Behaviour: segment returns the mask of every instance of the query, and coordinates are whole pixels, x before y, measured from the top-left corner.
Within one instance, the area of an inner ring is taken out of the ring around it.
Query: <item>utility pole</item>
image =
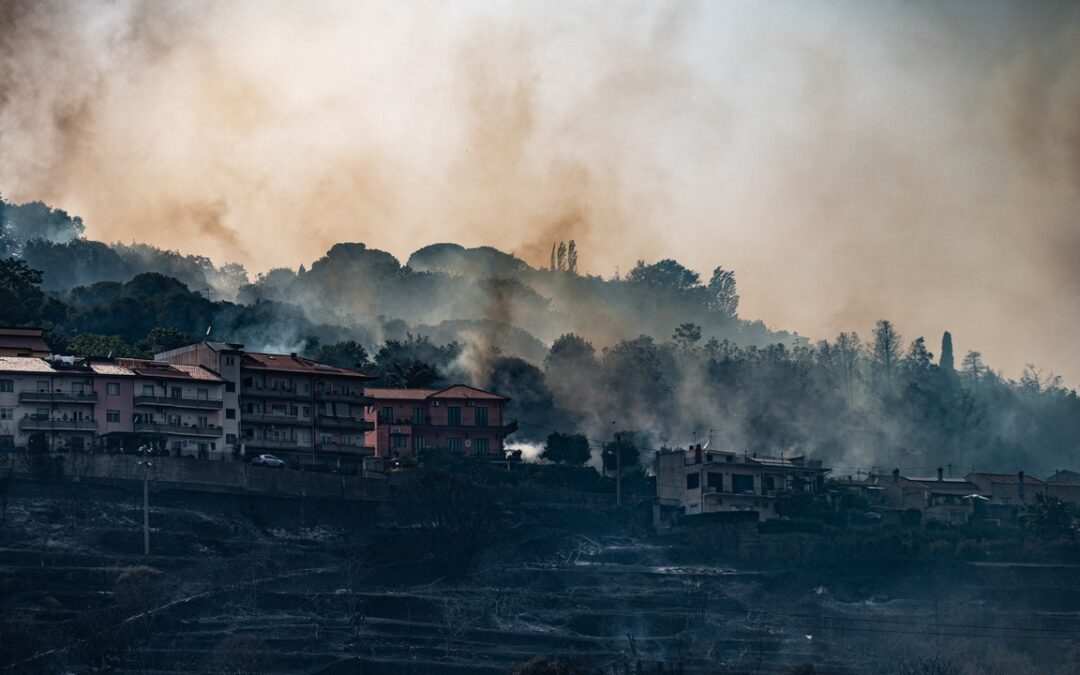
[[[622,506],[622,491],[621,487],[622,469],[621,436],[619,432],[614,433],[615,442],[616,464],[616,500],[617,506]],[[612,421],[613,429],[616,423]]]
[[[149,556],[150,548],[148,508],[148,486],[149,474],[152,464],[147,457],[150,450],[145,444],[139,449],[144,458],[137,463],[144,468],[143,474],[144,478],[143,483],[143,532],[144,554],[145,558]]]

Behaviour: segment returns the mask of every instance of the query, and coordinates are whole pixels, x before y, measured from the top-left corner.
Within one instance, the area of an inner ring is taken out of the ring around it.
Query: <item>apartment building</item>
[[[244,455],[273,453],[297,465],[312,463],[343,467],[356,465],[376,451],[365,442],[365,434],[375,426],[365,419],[365,411],[371,400],[364,394],[364,384],[374,378],[357,370],[340,368],[316,362],[294,354],[273,354],[245,351],[242,344],[207,341],[155,355],[158,360],[180,365],[205,367],[223,379],[223,429],[226,446],[235,448]]]
[[[936,476],[903,476],[898,469],[888,475],[872,474],[861,480],[853,483],[875,491],[879,497],[871,504],[884,508],[900,510],[914,509],[922,512],[925,518],[955,524],[963,524],[972,518],[980,504],[986,500],[977,484],[965,478],[945,477],[943,468],[938,468]]]
[[[760,521],[775,517],[777,496],[786,492],[817,492],[821,490],[828,470],[819,462],[802,457],[784,458],[766,458],[728,452],[707,450],[698,446],[688,449],[658,451],[656,457],[656,487],[658,504],[661,510],[670,509],[681,515],[739,511],[756,511]]]
[[[0,356],[0,447],[26,447],[41,451],[90,449],[98,430],[96,411],[98,395],[94,388],[94,371],[87,362],[69,357],[51,357],[47,359],[28,357]]]
[[[367,445],[373,447],[377,458],[414,456],[428,449],[443,449],[468,455],[501,458],[505,456],[504,443],[506,436],[517,430],[516,421],[505,419],[504,410],[510,399],[495,393],[460,384],[441,389],[412,389],[368,388],[367,393],[372,400],[365,417],[373,427],[367,434]]]

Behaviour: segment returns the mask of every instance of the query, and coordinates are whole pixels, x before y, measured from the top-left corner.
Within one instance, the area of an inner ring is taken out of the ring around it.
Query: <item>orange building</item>
[[[443,389],[401,389],[367,388],[365,393],[374,401],[368,407],[365,419],[374,424],[374,430],[368,432],[365,445],[374,447],[376,457],[414,456],[427,449],[443,449],[475,456],[504,457],[504,438],[518,429],[516,422],[505,418],[504,409],[510,398],[459,383]]]

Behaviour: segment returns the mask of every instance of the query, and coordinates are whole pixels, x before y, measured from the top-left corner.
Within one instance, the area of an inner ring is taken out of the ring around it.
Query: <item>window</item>
[[[696,473],[691,473],[686,475],[686,488],[689,490],[698,489],[700,484],[700,475]]]
[[[448,425],[453,426],[461,426],[461,408],[458,406],[448,406],[447,410],[448,414]]]
[[[200,416],[197,418],[198,426],[204,428],[209,426],[208,417],[206,416]]]
[[[80,394],[84,393],[84,383],[80,382],[71,382],[70,389],[72,394]]]
[[[202,401],[208,400],[208,389],[204,388],[198,388],[197,391],[197,397],[196,395],[197,400],[204,400]]]
[[[39,393],[50,393],[50,385],[48,381],[37,381],[36,386],[36,391]]]
[[[120,411],[116,410],[107,410],[106,415],[106,419],[107,423],[114,424],[120,423]]]
[[[230,356],[226,356],[225,359],[225,365],[228,366],[233,366],[235,362],[234,357]]]
[[[413,436],[412,441],[412,447],[414,452],[419,452],[425,450],[425,441],[424,437],[420,436]]]
[[[181,424],[181,419],[179,415],[173,414],[167,415],[167,422],[169,425],[178,426]]]
[[[119,383],[106,383],[106,392],[108,396],[118,396],[120,392],[119,391]]]
[[[237,441],[236,435],[231,433],[226,435],[226,443],[231,445],[235,445]]]
[[[10,420],[14,418],[14,408],[0,408],[0,420]]]
[[[181,387],[171,387],[171,398],[175,400],[181,399],[183,393]]]
[[[709,488],[718,491],[723,491],[723,474],[718,472],[709,472],[706,474],[707,486]]]
[[[144,396],[155,396],[155,389],[153,385],[143,385],[142,390]]]
[[[489,439],[485,438],[478,438],[474,440],[474,445],[476,453],[480,455],[488,454],[490,446],[489,443]]]
[[[310,393],[310,383],[307,381],[303,381],[301,386],[301,390],[304,395],[305,393],[305,395]]]
[[[226,419],[236,419],[236,409],[235,409],[229,408],[231,409],[226,409],[225,413],[226,415]]]
[[[225,384],[225,391],[231,393],[235,392],[235,383],[231,381],[227,381]]]
[[[307,405],[301,407],[302,413],[302,417],[307,418],[311,418],[311,407]]]
[[[764,476],[764,489],[767,491],[775,491],[775,478],[772,476]]]
[[[475,425],[479,427],[486,427],[488,424],[488,407],[477,407],[474,409],[475,421]]]
[[[412,407],[412,424],[423,424],[424,416],[422,407]]]
[[[335,408],[335,412],[336,416],[341,417],[349,417],[349,407],[347,403],[341,402],[337,402]]]
[[[754,492],[754,477],[751,475],[732,474],[731,478],[732,486],[732,492],[737,493]]]
[[[397,448],[405,448],[407,441],[407,437],[400,435],[395,435],[391,437],[391,443],[392,447]]]
[[[14,388],[14,381],[6,379],[0,379],[0,392],[13,392]]]
[[[381,408],[379,416],[379,421],[385,423],[391,423],[393,419],[393,406],[385,406]]]
[[[458,452],[462,451],[463,447],[462,438],[452,437],[447,439],[447,446],[448,450]]]

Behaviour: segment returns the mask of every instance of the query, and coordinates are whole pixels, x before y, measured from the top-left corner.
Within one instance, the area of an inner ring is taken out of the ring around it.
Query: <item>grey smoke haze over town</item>
[[[1074,3],[672,3],[460,3],[451,12],[439,3],[253,2],[0,2],[0,188],[10,201],[41,200],[82,216],[92,239],[144,242],[245,264],[251,272],[310,263],[338,241],[361,241],[405,259],[410,251],[437,240],[496,247],[544,265],[553,240],[576,239],[584,271],[608,276],[641,260],[675,258],[704,275],[717,263],[738,273],[742,315],[816,339],[854,328],[865,334],[883,316],[934,344],[944,329],[953,331],[959,354],[974,348],[1012,377],[1029,361],[1064,375],[1071,387],[1080,380],[1075,338],[1080,328],[1080,13]]]

